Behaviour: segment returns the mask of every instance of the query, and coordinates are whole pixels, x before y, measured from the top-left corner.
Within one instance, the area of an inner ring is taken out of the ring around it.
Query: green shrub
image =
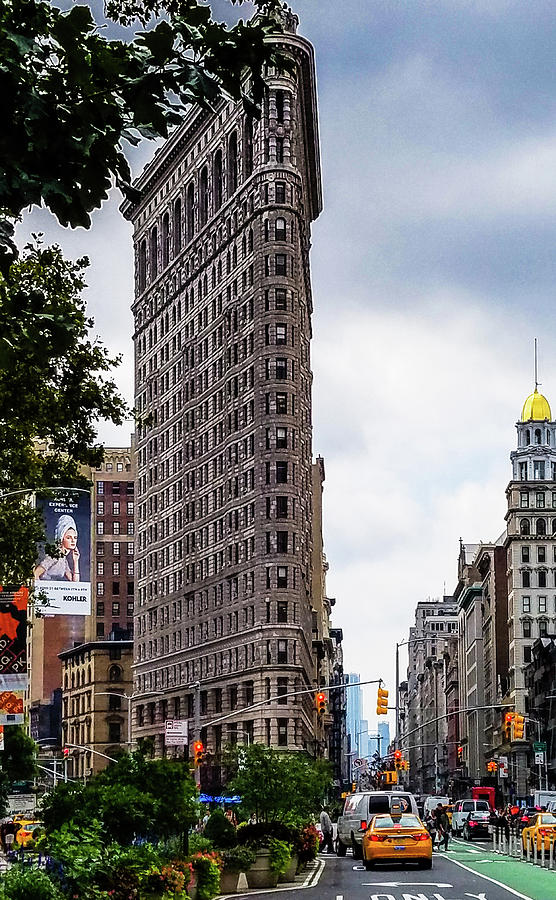
[[[297,837],[296,830],[280,822],[269,822],[243,823],[239,825],[236,831],[239,844],[251,844],[258,847],[268,847],[271,838],[275,838],[279,840],[294,843]]]
[[[242,872],[246,872],[252,865],[255,861],[256,857],[255,851],[246,846],[237,846],[232,848],[224,850],[221,855],[224,863],[224,871],[237,873]]]
[[[292,856],[292,844],[272,837],[269,842],[270,858],[270,869],[279,876],[284,874],[288,867]]]
[[[223,865],[222,858],[215,852],[205,854],[195,854],[191,860],[193,868],[197,875],[197,900],[212,900],[220,891],[220,872]]]
[[[37,869],[15,865],[5,873],[0,883],[0,897],[4,900],[59,900],[61,894],[45,872]]]
[[[190,855],[201,853],[213,851],[213,844],[208,838],[197,832],[195,832],[189,835],[189,851]]]
[[[226,817],[222,809],[218,808],[211,813],[204,830],[204,834],[212,843],[215,848],[222,849],[233,847],[237,844],[236,828]]]

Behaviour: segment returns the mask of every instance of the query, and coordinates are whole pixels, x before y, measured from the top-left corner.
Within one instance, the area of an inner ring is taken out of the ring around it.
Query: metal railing
[[[541,835],[534,837],[527,833],[524,838],[521,831],[517,826],[504,826],[490,825],[493,842],[493,852],[521,860],[527,864],[537,865],[551,870],[555,870],[556,854],[556,833]]]

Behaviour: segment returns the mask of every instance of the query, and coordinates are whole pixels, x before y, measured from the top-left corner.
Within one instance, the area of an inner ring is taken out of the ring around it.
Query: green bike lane
[[[488,847],[472,846],[457,840],[452,840],[449,851],[445,855],[447,860],[451,860],[458,868],[466,869],[501,887],[523,900],[553,900],[556,896],[556,870],[545,869],[523,861],[497,854]]]

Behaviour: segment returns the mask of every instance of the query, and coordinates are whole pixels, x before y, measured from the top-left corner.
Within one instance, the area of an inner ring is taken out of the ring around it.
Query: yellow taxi
[[[522,832],[522,839],[523,853],[527,852],[527,844],[532,852],[536,843],[537,852],[540,852],[543,843],[545,851],[549,850],[550,844],[556,842],[556,816],[550,813],[540,812],[535,816],[529,818],[529,822]]]
[[[377,862],[415,862],[423,869],[432,869],[432,841],[429,833],[420,819],[414,814],[405,813],[400,815],[380,814],[375,816],[370,820],[363,836],[362,846],[363,860],[366,869],[371,870]]]
[[[15,845],[22,847],[28,846],[31,842],[36,840],[40,835],[44,833],[44,829],[41,823],[35,820],[20,820],[16,822],[14,817],[14,822],[18,827],[15,837]]]

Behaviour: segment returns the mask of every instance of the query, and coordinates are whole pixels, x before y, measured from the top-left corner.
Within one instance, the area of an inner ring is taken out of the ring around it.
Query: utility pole
[[[201,717],[200,700],[201,686],[199,681],[196,681],[192,686],[195,692],[194,699],[194,740],[197,741],[201,739]],[[198,788],[200,786],[200,765],[194,767],[195,782]]]

